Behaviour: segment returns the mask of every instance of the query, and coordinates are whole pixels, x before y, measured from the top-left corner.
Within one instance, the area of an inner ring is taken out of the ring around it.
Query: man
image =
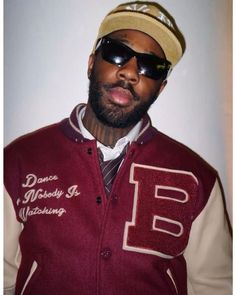
[[[167,84],[167,77],[184,52],[184,40],[173,20],[164,9],[155,3],[139,1],[120,5],[104,18],[88,64],[88,75],[90,82],[88,103],[76,106],[69,118],[18,139],[5,148],[5,154],[6,218],[5,257],[6,261],[5,276],[5,294],[26,294],[30,295],[53,294],[100,294],[104,295],[119,294],[160,294],[164,295],[177,294],[214,294],[225,295],[231,294],[231,242],[225,216],[221,193],[216,172],[193,152],[152,127],[147,111]]]

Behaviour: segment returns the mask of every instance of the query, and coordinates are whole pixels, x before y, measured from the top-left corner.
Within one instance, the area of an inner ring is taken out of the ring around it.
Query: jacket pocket
[[[171,270],[168,268],[166,272],[168,276],[169,277],[172,284],[173,285],[177,295],[178,293],[179,295],[178,290],[176,283],[172,274]]]
[[[38,268],[38,263],[35,261],[34,261],[31,267],[31,268],[30,272],[27,278],[20,294],[20,295],[24,295],[25,291],[31,280],[33,276],[37,270]]]

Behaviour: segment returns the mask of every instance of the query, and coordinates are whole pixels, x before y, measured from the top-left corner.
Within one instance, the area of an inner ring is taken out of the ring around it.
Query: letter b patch
[[[170,258],[182,253],[186,246],[188,240],[192,219],[191,221],[192,212],[196,199],[198,186],[198,182],[196,178],[192,173],[184,171],[174,170],[136,164],[132,164],[131,171],[130,182],[135,184],[134,202],[131,222],[126,222],[124,236],[123,249],[125,250],[156,255],[165,258]]]

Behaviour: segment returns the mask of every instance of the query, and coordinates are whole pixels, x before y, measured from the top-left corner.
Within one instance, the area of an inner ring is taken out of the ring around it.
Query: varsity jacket
[[[17,139],[5,148],[4,174],[6,191],[5,214],[5,294],[44,295],[171,295],[227,295],[231,294],[231,241],[226,220],[217,174],[214,169],[188,148],[158,131],[152,126],[149,118],[145,117],[138,138],[129,147],[115,179],[109,197],[105,192],[95,140],[87,140],[82,137],[77,121],[80,105],[73,110],[70,118]]]

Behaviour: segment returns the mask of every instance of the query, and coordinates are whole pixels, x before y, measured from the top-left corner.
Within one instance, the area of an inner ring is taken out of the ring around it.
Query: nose
[[[136,58],[134,57],[133,57],[125,64],[119,68],[118,69],[117,73],[117,77],[119,80],[123,80],[128,82],[132,84],[136,84],[138,83],[140,79],[138,67]]]

